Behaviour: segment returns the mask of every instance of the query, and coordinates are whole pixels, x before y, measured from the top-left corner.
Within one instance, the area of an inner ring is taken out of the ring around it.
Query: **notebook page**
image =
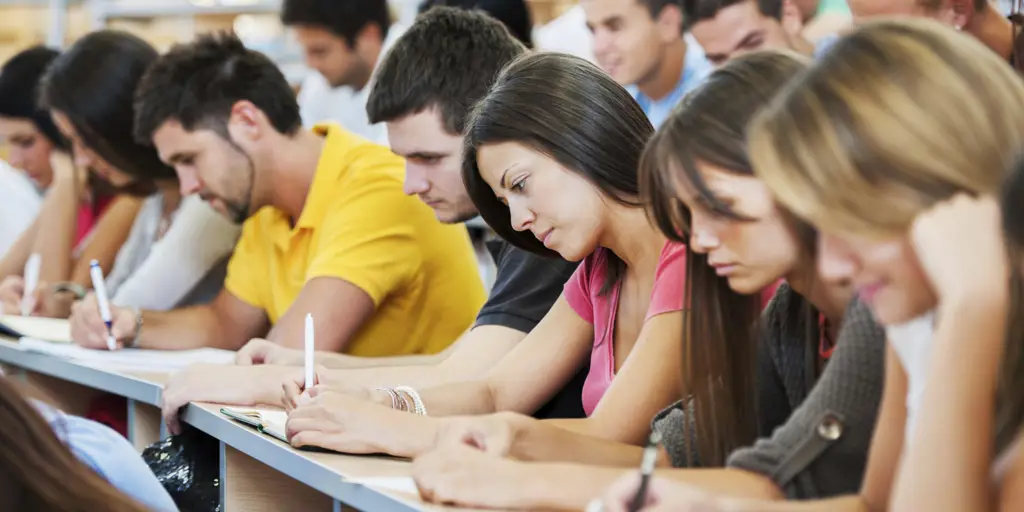
[[[235,414],[244,415],[258,413],[265,432],[281,440],[286,440],[286,425],[288,417],[286,412],[278,410],[255,408],[224,408],[224,410]]]
[[[418,489],[412,477],[368,477],[345,480],[348,482],[379,489],[416,495],[420,495]]]
[[[70,328],[69,320],[59,319],[5,315],[0,318],[0,325],[5,333],[16,337],[29,337],[59,343],[71,343]]]
[[[125,349],[113,351],[87,349],[77,345],[53,343],[31,338],[22,338],[19,344],[26,349],[72,360],[85,364],[103,367],[114,367],[143,372],[159,373],[176,371],[195,364],[231,364],[234,360],[235,352],[209,348],[181,351],[167,351],[140,349]]]

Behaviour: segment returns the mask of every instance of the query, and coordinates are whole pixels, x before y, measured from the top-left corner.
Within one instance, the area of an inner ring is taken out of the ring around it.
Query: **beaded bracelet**
[[[396,391],[408,394],[412,399],[414,407],[414,413],[418,415],[425,416],[427,415],[427,411],[420,395],[415,389],[407,386],[401,386],[395,388]]]
[[[392,401],[392,409],[399,409],[399,397],[397,392],[391,388],[381,387],[376,389],[376,391],[383,391],[387,393],[390,397]]]

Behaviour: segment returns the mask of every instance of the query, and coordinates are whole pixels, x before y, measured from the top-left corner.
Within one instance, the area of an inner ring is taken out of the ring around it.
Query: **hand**
[[[290,412],[287,424],[287,435],[293,447],[315,446],[344,453],[359,454],[388,454],[398,456],[411,457],[426,451],[436,437],[437,423],[436,419],[395,410],[320,387],[315,387],[301,397],[297,408]]]
[[[263,364],[274,365],[304,365],[304,353],[300,350],[287,348],[268,340],[256,338],[251,340],[237,352],[235,361],[236,365],[259,365]]]
[[[22,304],[24,297],[24,279],[20,276],[7,276],[0,284],[0,306],[3,314],[20,316],[27,311],[29,316],[36,316],[40,314],[44,301],[43,293],[46,287],[45,283],[39,283],[33,294]]]
[[[917,256],[925,273],[939,297],[940,303],[983,298],[1008,289],[1009,268],[1001,226],[1001,217],[997,201],[991,197],[973,198],[962,194],[936,205],[916,218],[911,229],[911,236]]]
[[[290,412],[298,407],[300,400],[308,400],[313,397],[312,393],[321,394],[327,391],[335,392],[340,389],[335,386],[330,386],[324,379],[327,370],[324,366],[317,365],[314,371],[314,387],[310,389],[310,393],[306,393],[305,382],[304,368],[295,368],[298,372],[289,374],[289,378],[281,380],[281,387],[278,391],[279,393],[284,392],[280,397],[280,402],[285,411]],[[354,395],[358,398],[364,398],[364,396]],[[364,395],[368,397],[368,392]]]
[[[165,423],[172,434],[179,434],[181,429],[178,420],[180,409],[190,402],[208,402],[231,405],[244,406],[276,403],[280,394],[280,381],[288,379],[304,379],[302,368],[271,366],[240,366],[199,364],[191,366],[174,374],[162,392],[162,414]]]
[[[413,466],[413,476],[424,501],[447,505],[504,509],[524,508],[522,498],[523,490],[539,479],[542,485],[548,481],[528,463],[493,456],[466,446],[452,445],[435,450],[416,459]]]
[[[108,350],[107,341],[108,333],[107,328],[100,315],[98,304],[94,293],[89,293],[83,300],[75,303],[72,307],[71,315],[69,319],[71,327],[71,337],[75,342],[83,347],[102,350]],[[111,331],[117,342],[117,348],[122,348],[125,341],[130,340],[135,334],[135,316],[133,312],[127,309],[117,307],[111,304],[112,327]]]
[[[450,446],[455,445],[468,446],[493,456],[504,457],[509,455],[516,440],[524,428],[524,422],[533,420],[515,413],[503,412],[489,415],[445,418],[439,431],[437,442],[437,446]]]
[[[652,476],[648,486],[646,496],[641,511],[663,511],[721,512],[727,510],[728,506],[726,502],[700,489],[683,484],[662,479]],[[629,511],[641,481],[641,474],[634,471],[625,475],[610,487],[602,500],[602,512],[624,512]]]

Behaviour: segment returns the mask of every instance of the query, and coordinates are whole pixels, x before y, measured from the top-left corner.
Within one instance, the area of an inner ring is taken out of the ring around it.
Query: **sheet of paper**
[[[71,343],[70,325],[67,319],[58,319],[5,315],[0,318],[0,324],[8,334],[14,337],[29,337],[59,343]]]
[[[349,482],[378,489],[399,492],[419,496],[419,491],[412,477],[367,477],[346,480]]]
[[[257,408],[230,408],[226,407],[224,410],[241,415],[250,415],[254,413],[259,415],[261,423],[265,431],[272,434],[279,439],[287,439],[286,434],[286,425],[288,417],[285,411]]]
[[[234,360],[235,352],[209,348],[183,351],[164,351],[140,349],[125,349],[112,352],[104,350],[94,350],[81,347],[77,345],[54,343],[32,338],[22,338],[19,344],[26,349],[72,360],[93,366],[112,367],[134,371],[160,373],[177,371],[194,364],[231,364]]]

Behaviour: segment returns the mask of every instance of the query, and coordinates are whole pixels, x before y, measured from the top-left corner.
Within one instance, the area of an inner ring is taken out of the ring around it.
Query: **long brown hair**
[[[733,60],[712,74],[705,84],[686,97],[647,145],[640,168],[641,192],[648,206],[648,214],[668,238],[686,244],[690,227],[690,212],[676,196],[683,187],[693,190],[711,213],[725,219],[742,222],[750,220],[732,209],[711,191],[700,174],[699,163],[710,164],[735,174],[754,176],[747,154],[745,126],[788,80],[808,65],[806,59],[791,53],[759,52]],[[739,295],[708,264],[707,255],[694,252],[687,243],[686,295],[690,310],[684,314],[684,391],[693,402],[695,435],[685,435],[691,464],[698,459],[701,466],[721,466],[732,449],[751,443],[758,433],[756,365],[760,295]],[[813,232],[806,224],[787,217],[808,261],[813,257]],[[794,297],[784,313],[798,316],[815,314],[806,300]]]
[[[1009,445],[1020,433],[1024,425],[1024,320],[1019,313],[1024,305],[1024,278],[1022,266],[1024,262],[1024,154],[1015,163],[1002,189],[1001,203],[1002,207],[1003,230],[1009,252],[1011,273],[1010,288],[1010,315],[1007,320],[1007,333],[997,387],[996,446],[999,450]]]
[[[61,441],[44,418],[7,377],[0,376],[0,474],[0,510],[20,510],[36,512],[91,512],[99,510],[121,512],[145,512],[145,508],[122,494],[96,473],[79,461]]]

